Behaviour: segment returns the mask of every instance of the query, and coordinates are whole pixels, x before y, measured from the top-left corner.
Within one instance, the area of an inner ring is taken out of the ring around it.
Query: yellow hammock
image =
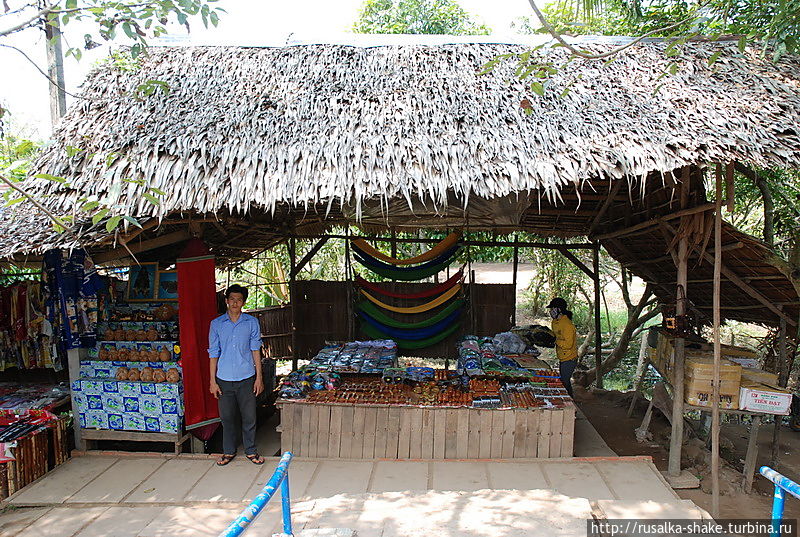
[[[460,238],[460,232],[453,232],[432,248],[426,252],[415,257],[404,259],[397,259],[380,252],[363,239],[357,239],[353,241],[353,244],[366,253],[375,258],[389,263],[395,265],[407,265],[420,263],[432,260],[441,255],[453,247]]]
[[[359,291],[370,301],[381,308],[398,313],[406,313],[410,314],[428,311],[446,302],[461,290],[461,284],[458,284],[433,300],[427,303],[412,307],[398,307],[389,305],[382,302],[362,289]]]

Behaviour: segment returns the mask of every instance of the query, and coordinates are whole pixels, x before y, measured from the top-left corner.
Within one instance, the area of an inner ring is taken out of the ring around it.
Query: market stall
[[[334,458],[449,459],[572,457],[573,453],[575,406],[554,371],[522,368],[515,360],[497,352],[493,339],[467,336],[459,344],[459,357],[455,369],[412,366],[404,367],[409,359],[397,356],[397,344],[391,340],[352,342],[325,347],[310,363],[288,377],[281,387],[281,449],[301,456]],[[522,361],[533,356],[517,355]]]

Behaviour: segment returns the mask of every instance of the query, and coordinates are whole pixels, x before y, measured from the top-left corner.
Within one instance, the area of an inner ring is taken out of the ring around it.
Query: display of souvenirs
[[[490,375],[495,376],[530,377],[530,372],[518,364],[515,360],[496,351],[496,344],[493,338],[481,338],[474,336],[465,336],[459,344],[458,348],[459,356],[456,369],[462,374],[469,376],[483,376]]]
[[[62,367],[54,337],[52,324],[46,317],[41,291],[41,283],[32,281],[23,281],[0,289],[0,370],[11,368],[29,369],[34,368],[48,368],[60,370]]]
[[[376,341],[351,342],[335,345],[331,344],[323,348],[311,361],[309,365],[319,370],[329,370],[342,373],[382,373],[385,368],[396,365],[397,355],[397,346],[395,342],[390,340],[374,340]]]
[[[82,427],[118,430],[175,433],[181,429],[184,414],[182,373],[178,340],[177,305],[142,302],[127,304],[117,304],[107,316],[109,320],[98,325],[100,340],[89,352],[89,360],[80,361],[80,378],[71,384]]]
[[[67,385],[39,384],[22,384],[3,381],[0,385],[0,409],[16,411],[29,410],[50,410],[68,401],[70,393]]]

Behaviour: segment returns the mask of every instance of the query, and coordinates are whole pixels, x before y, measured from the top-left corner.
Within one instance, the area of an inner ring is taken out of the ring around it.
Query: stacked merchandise
[[[310,390],[332,389],[339,385],[341,373],[381,374],[387,369],[396,365],[397,359],[397,346],[395,342],[390,340],[375,340],[362,342],[357,341],[340,344],[329,344],[325,347],[311,360],[309,364],[292,373],[283,380],[280,389],[280,396],[284,398],[302,398]]]
[[[326,348],[307,366],[287,377],[281,387],[281,397],[285,399],[304,399],[312,403],[368,404],[458,408],[463,407],[497,409],[562,408],[571,401],[556,372],[549,370],[524,370],[512,360],[495,352],[492,339],[467,336],[459,345],[459,358],[458,369],[454,371],[427,367],[384,367],[381,376],[364,374],[363,369],[359,374],[339,375],[333,371],[341,350],[349,346]]]
[[[21,412],[25,410],[52,410],[68,402],[70,394],[68,387],[64,385],[40,384],[23,384],[4,382],[0,384],[0,409]]]
[[[184,412],[182,374],[178,341],[177,307],[169,303],[132,303],[116,305],[106,321],[98,326],[99,339],[94,349],[90,350],[89,359],[80,363],[80,379],[73,381],[72,389],[79,412],[81,427],[88,428],[148,432],[177,433],[182,429]]]
[[[341,344],[330,344],[323,348],[311,361],[309,365],[315,369],[349,373],[381,373],[386,368],[396,364],[397,354],[397,344],[391,340],[373,340],[362,342],[358,341]]]
[[[465,301],[462,296],[463,269],[458,271],[445,282],[422,291],[413,293],[400,293],[357,276],[355,280],[362,298],[355,306],[361,321],[361,328],[367,335],[376,339],[394,339],[400,349],[420,349],[432,346],[447,338],[458,330]],[[407,282],[420,281],[448,268],[460,250],[459,233],[453,233],[444,239],[430,250],[413,258],[399,259],[387,256],[362,239],[352,241],[354,259],[367,270],[383,278]],[[403,305],[391,304],[384,301],[388,298],[395,303],[399,299]],[[399,319],[395,314],[406,315],[410,320]],[[428,314],[424,319],[420,314]],[[374,295],[382,295],[381,299]]]
[[[758,363],[756,352],[740,347],[722,345],[722,357],[720,371],[720,408],[783,415],[789,415],[792,397],[791,393],[777,386],[777,375],[757,368]],[[713,345],[704,341],[690,341],[685,351],[684,400],[690,405],[706,407],[711,406],[713,387]],[[663,375],[671,382],[674,375],[674,354],[673,337],[667,333],[653,330],[648,341],[648,353],[649,359],[659,373]]]

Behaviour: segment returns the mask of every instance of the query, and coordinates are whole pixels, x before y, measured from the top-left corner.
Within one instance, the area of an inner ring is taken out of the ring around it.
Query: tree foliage
[[[353,27],[353,32],[369,34],[439,34],[462,35],[484,35],[490,33],[489,28],[472,20],[469,14],[454,0],[366,0]]]

